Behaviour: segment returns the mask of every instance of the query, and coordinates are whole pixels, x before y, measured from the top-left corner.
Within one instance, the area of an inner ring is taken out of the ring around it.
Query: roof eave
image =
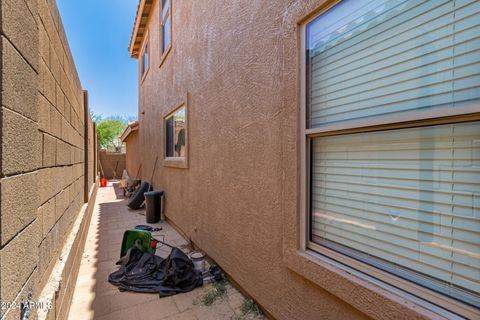
[[[131,57],[134,58],[138,58],[140,50],[140,45],[146,33],[140,29],[147,27],[146,25],[150,11],[153,5],[153,0],[140,0],[138,6],[133,29],[128,49]]]
[[[121,135],[120,138],[122,142],[126,142],[125,141],[129,135],[133,132],[138,130],[139,126],[139,124],[138,120],[135,121],[129,124]]]

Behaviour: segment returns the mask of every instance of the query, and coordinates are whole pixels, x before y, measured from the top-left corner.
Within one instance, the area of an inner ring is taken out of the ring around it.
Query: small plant
[[[213,304],[216,300],[225,295],[227,291],[226,286],[226,282],[224,281],[219,281],[221,282],[217,282],[213,283],[213,289],[204,295],[201,300],[204,305],[208,306]]]
[[[242,304],[241,306],[241,310],[244,315],[250,314],[251,313],[257,316],[262,316],[263,314],[257,304],[255,304],[253,300],[249,299],[245,299]]]

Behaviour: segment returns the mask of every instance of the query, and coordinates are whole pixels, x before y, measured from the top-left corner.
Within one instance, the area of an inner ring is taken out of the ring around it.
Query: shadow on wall
[[[107,179],[121,179],[123,171],[126,167],[126,153],[116,153],[108,152],[102,149],[99,156],[101,168],[100,171],[102,175]]]

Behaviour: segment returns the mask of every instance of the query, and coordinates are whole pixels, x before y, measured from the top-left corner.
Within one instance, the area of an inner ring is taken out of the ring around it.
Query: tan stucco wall
[[[274,317],[280,319],[364,319],[365,315],[350,305],[286,267],[284,263],[284,215],[298,215],[299,120],[298,83],[298,21],[321,5],[324,1],[199,1],[173,0],[173,49],[160,68],[158,1],[155,2],[148,26],[150,46],[150,69],[140,88],[140,100],[139,111],[142,178],[149,181],[157,155],[159,159],[153,183],[155,187],[166,191],[166,215]],[[184,99],[188,91],[189,169],[169,168],[163,165],[163,117]]]
[[[132,131],[125,140],[126,148],[126,168],[129,175],[134,180],[141,169],[140,164],[140,153],[139,136],[138,131]]]
[[[50,275],[53,265],[58,261],[59,251],[63,246],[73,222],[84,203],[84,164],[85,160],[84,137],[84,113],[83,92],[56,5],[54,0],[6,0],[1,2],[1,106],[1,146],[0,271],[0,298],[3,303],[24,301],[29,291],[34,292],[34,302]],[[6,315],[6,319],[19,319],[20,309],[2,309],[1,313]],[[71,264],[64,269],[67,279],[71,274]],[[88,140],[95,141],[94,132],[90,129]],[[93,149],[89,148],[89,156],[93,165],[94,156]],[[92,186],[94,174],[92,170],[87,189]],[[62,283],[62,293],[66,288],[66,283]],[[94,126],[89,118],[89,129]]]

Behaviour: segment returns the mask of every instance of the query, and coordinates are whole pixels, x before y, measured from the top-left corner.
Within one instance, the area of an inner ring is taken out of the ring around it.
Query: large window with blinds
[[[478,314],[480,301],[480,2],[473,0],[343,0],[303,25],[304,75],[305,147],[308,221],[308,244],[310,248],[384,280],[392,278],[391,284],[467,317]]]

